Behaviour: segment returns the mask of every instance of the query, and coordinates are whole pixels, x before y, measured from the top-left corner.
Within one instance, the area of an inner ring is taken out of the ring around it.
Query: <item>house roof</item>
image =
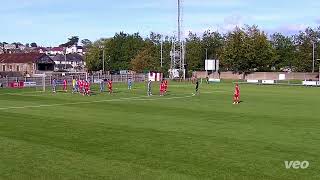
[[[84,60],[83,56],[80,55],[76,53],[72,54],[68,54],[67,53],[66,58],[65,60],[65,55],[57,55],[52,58],[55,61],[67,61],[71,62],[69,61],[78,62],[83,62]]]
[[[44,47],[38,47],[34,50],[41,51],[39,50],[46,51],[48,50],[48,49]]]
[[[64,48],[62,47],[54,47],[49,50],[51,51],[64,51]]]
[[[52,61],[47,55],[38,53],[15,53],[13,54],[0,54],[0,63],[35,63],[40,60],[43,59],[45,59],[47,61]]]
[[[56,64],[55,67],[59,69],[66,69],[64,68],[68,69],[72,69],[74,67],[70,64],[65,64],[67,65],[63,64]]]

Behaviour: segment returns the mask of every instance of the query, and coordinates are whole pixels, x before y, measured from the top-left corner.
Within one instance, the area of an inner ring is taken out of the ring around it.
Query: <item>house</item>
[[[3,47],[5,50],[13,50],[17,48],[15,44],[4,44]]]
[[[23,75],[28,75],[41,74],[41,73],[54,70],[54,62],[50,57],[45,54],[35,53],[19,53],[15,54],[0,54],[0,73],[2,74],[10,72],[14,72],[19,73]]]
[[[0,46],[0,54],[3,54],[4,52],[4,51]]]
[[[74,45],[70,47],[67,47],[66,50],[66,54],[70,54],[77,53],[82,54],[83,52],[83,47],[81,46]]]
[[[25,51],[27,47],[24,45],[20,45],[22,44],[18,45],[17,49],[22,50],[20,51]]]
[[[64,48],[62,47],[55,47],[51,48],[50,50],[48,50],[47,54],[52,55],[64,54]]]
[[[86,64],[84,60],[83,56],[80,55],[76,53],[72,53],[74,54],[69,54],[63,55],[59,54],[53,57],[52,58],[55,63],[55,71],[60,71],[62,70],[74,72],[79,71],[83,71],[85,67]]]
[[[38,47],[34,49],[34,52],[37,52],[41,54],[47,54],[48,53],[48,49],[44,47]]]

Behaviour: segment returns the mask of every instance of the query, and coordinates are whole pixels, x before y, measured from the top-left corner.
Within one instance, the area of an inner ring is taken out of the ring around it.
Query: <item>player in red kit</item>
[[[160,96],[163,96],[164,94],[165,88],[164,81],[161,81],[160,86]]]
[[[79,93],[82,94],[83,92],[83,81],[81,80],[79,80]]]
[[[88,95],[89,97],[90,93],[90,83],[88,81],[84,81],[84,90],[85,90],[83,95]]]
[[[167,93],[168,83],[168,81],[166,79],[164,82],[164,93]]]
[[[65,78],[63,81],[63,91],[67,92],[67,80]]]
[[[112,86],[112,80],[109,80],[108,82],[109,94],[112,94],[113,90],[112,91],[113,86],[112,88],[113,84]]]
[[[233,102],[234,100],[233,104],[239,104],[240,102],[240,89],[238,84],[236,84],[235,88]]]
[[[88,88],[87,95],[90,96],[91,96],[91,85],[89,81],[88,84]]]

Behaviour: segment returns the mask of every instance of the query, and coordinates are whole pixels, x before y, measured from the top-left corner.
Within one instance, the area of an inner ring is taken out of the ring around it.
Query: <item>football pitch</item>
[[[93,179],[146,180],[179,179],[183,180],[196,179],[239,180],[315,180],[320,178],[320,88],[276,86],[240,85],[242,103],[238,105],[231,104],[234,87],[232,83],[200,85],[200,95],[192,96],[194,85],[189,83],[176,83],[170,82],[168,96],[160,97],[158,84],[153,84],[153,97],[147,97],[145,84],[135,84],[133,90],[128,91],[125,84],[114,84],[115,94],[97,93],[90,97],[85,97],[75,94],[61,92],[54,94],[48,92],[37,92],[31,89],[20,90],[0,89],[0,179],[53,179]],[[309,161],[309,166],[305,169],[287,169],[284,161]],[[95,92],[99,91],[95,86]]]

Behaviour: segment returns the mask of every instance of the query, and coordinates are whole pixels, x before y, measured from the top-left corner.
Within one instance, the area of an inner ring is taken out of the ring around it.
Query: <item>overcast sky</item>
[[[36,42],[41,45],[48,46],[54,46],[65,42],[67,38],[73,35],[80,36],[81,39],[86,38],[93,40],[103,37],[111,37],[117,32],[122,31],[130,33],[137,32],[144,36],[148,35],[152,31],[169,35],[174,33],[176,29],[176,0],[1,0],[0,12],[1,16],[0,41],[25,43],[30,42]],[[199,33],[208,29],[222,32],[226,32],[232,29],[236,26],[240,26],[244,24],[256,24],[262,29],[269,33],[277,31],[287,34],[295,33],[309,26],[314,27],[320,26],[320,1],[316,0],[202,0],[184,0],[183,23],[185,32],[191,31]]]

